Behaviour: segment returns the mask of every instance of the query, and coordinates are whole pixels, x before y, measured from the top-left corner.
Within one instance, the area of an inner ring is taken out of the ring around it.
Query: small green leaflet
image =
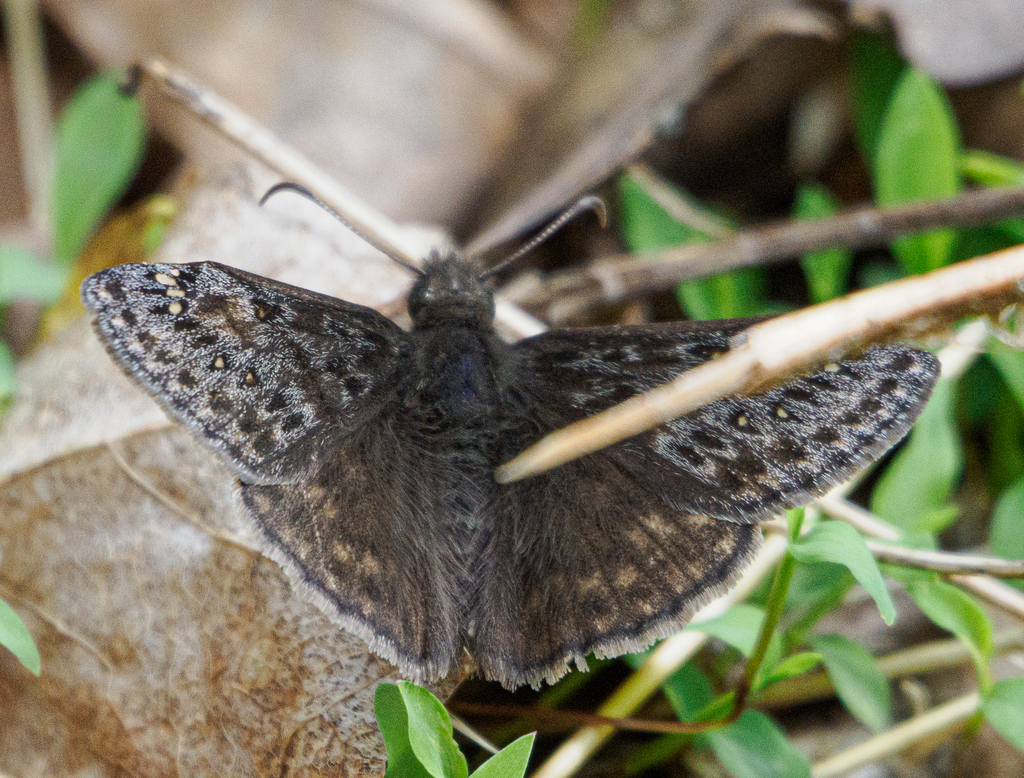
[[[428,690],[406,681],[402,681],[397,685],[383,683],[378,686],[375,695],[375,712],[387,752],[387,767],[385,778],[467,778],[468,770],[466,760],[454,740],[450,717],[444,706]],[[523,778],[528,765],[534,739],[534,733],[519,738],[481,765],[471,778]]]
[[[39,676],[41,669],[41,658],[29,632],[24,623],[6,602],[0,599],[0,645],[11,651],[18,660],[34,675]]]
[[[851,526],[839,521],[823,521],[796,542],[790,544],[790,551],[797,560],[805,563],[822,562],[833,562],[845,566],[875,601],[883,620],[891,626],[896,616],[896,610],[874,557],[868,549],[859,533]]]
[[[820,653],[842,704],[857,718],[876,733],[884,730],[890,725],[892,713],[892,699],[889,681],[880,671],[873,657],[853,640],[839,635],[817,635],[810,641],[813,648]]]

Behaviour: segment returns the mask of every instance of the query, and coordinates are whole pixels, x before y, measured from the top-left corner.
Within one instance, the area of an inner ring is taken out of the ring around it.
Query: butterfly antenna
[[[371,236],[355,226],[345,217],[321,199],[305,186],[294,182],[281,182],[272,186],[260,199],[259,205],[263,206],[270,197],[282,191],[290,191],[305,197],[318,205],[333,216],[346,227],[371,246],[379,250],[391,259],[419,276],[424,274],[422,270],[404,258],[393,253]]]
[[[567,223],[586,211],[591,211],[596,214],[603,229],[607,223],[607,209],[602,199],[593,195],[589,195],[580,199],[573,205],[561,213],[533,238],[508,257],[482,273],[479,279],[484,280],[499,272],[531,251],[550,237]]]

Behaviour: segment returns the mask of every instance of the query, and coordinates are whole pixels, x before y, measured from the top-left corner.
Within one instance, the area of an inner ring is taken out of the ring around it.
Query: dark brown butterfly
[[[87,277],[81,291],[100,337],[120,367],[235,470],[245,504],[271,555],[319,606],[414,681],[447,675],[467,649],[484,676],[510,687],[556,680],[591,653],[605,657],[640,649],[684,626],[696,608],[730,585],[759,545],[758,521],[823,493],[879,456],[906,433],[924,405],[938,374],[937,360],[926,352],[902,346],[879,347],[758,395],[719,400],[641,435],[524,481],[499,485],[493,470],[548,433],[645,391],[725,351],[750,320],[555,330],[508,345],[493,331],[494,300],[485,278],[457,254],[430,256],[408,298],[414,326],[409,333],[371,309],[212,263],[122,265]]]

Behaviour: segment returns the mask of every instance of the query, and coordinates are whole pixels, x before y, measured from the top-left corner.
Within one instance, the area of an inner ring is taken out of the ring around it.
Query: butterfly
[[[408,296],[409,332],[373,310],[212,262],[122,265],[98,272],[83,281],[81,292],[99,338],[122,370],[234,470],[241,500],[269,556],[281,564],[295,587],[413,681],[432,680],[450,674],[467,651],[481,674],[510,688],[555,681],[591,653],[603,658],[641,649],[684,626],[698,607],[731,586],[760,545],[758,522],[786,508],[805,504],[870,463],[905,435],[924,406],[939,372],[934,355],[903,345],[879,346],[756,395],[723,398],[613,446],[523,481],[499,485],[493,471],[547,434],[653,388],[725,352],[752,319],[552,330],[511,344],[496,336],[490,276],[453,250],[429,255]]]

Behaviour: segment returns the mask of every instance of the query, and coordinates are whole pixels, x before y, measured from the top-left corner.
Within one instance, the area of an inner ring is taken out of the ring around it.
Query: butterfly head
[[[486,281],[482,280],[473,266],[454,253],[439,254],[434,253],[426,260],[421,275],[412,288],[408,301],[409,313],[418,329],[445,324],[463,323],[467,325],[489,327],[493,321],[495,309],[493,293]]]

